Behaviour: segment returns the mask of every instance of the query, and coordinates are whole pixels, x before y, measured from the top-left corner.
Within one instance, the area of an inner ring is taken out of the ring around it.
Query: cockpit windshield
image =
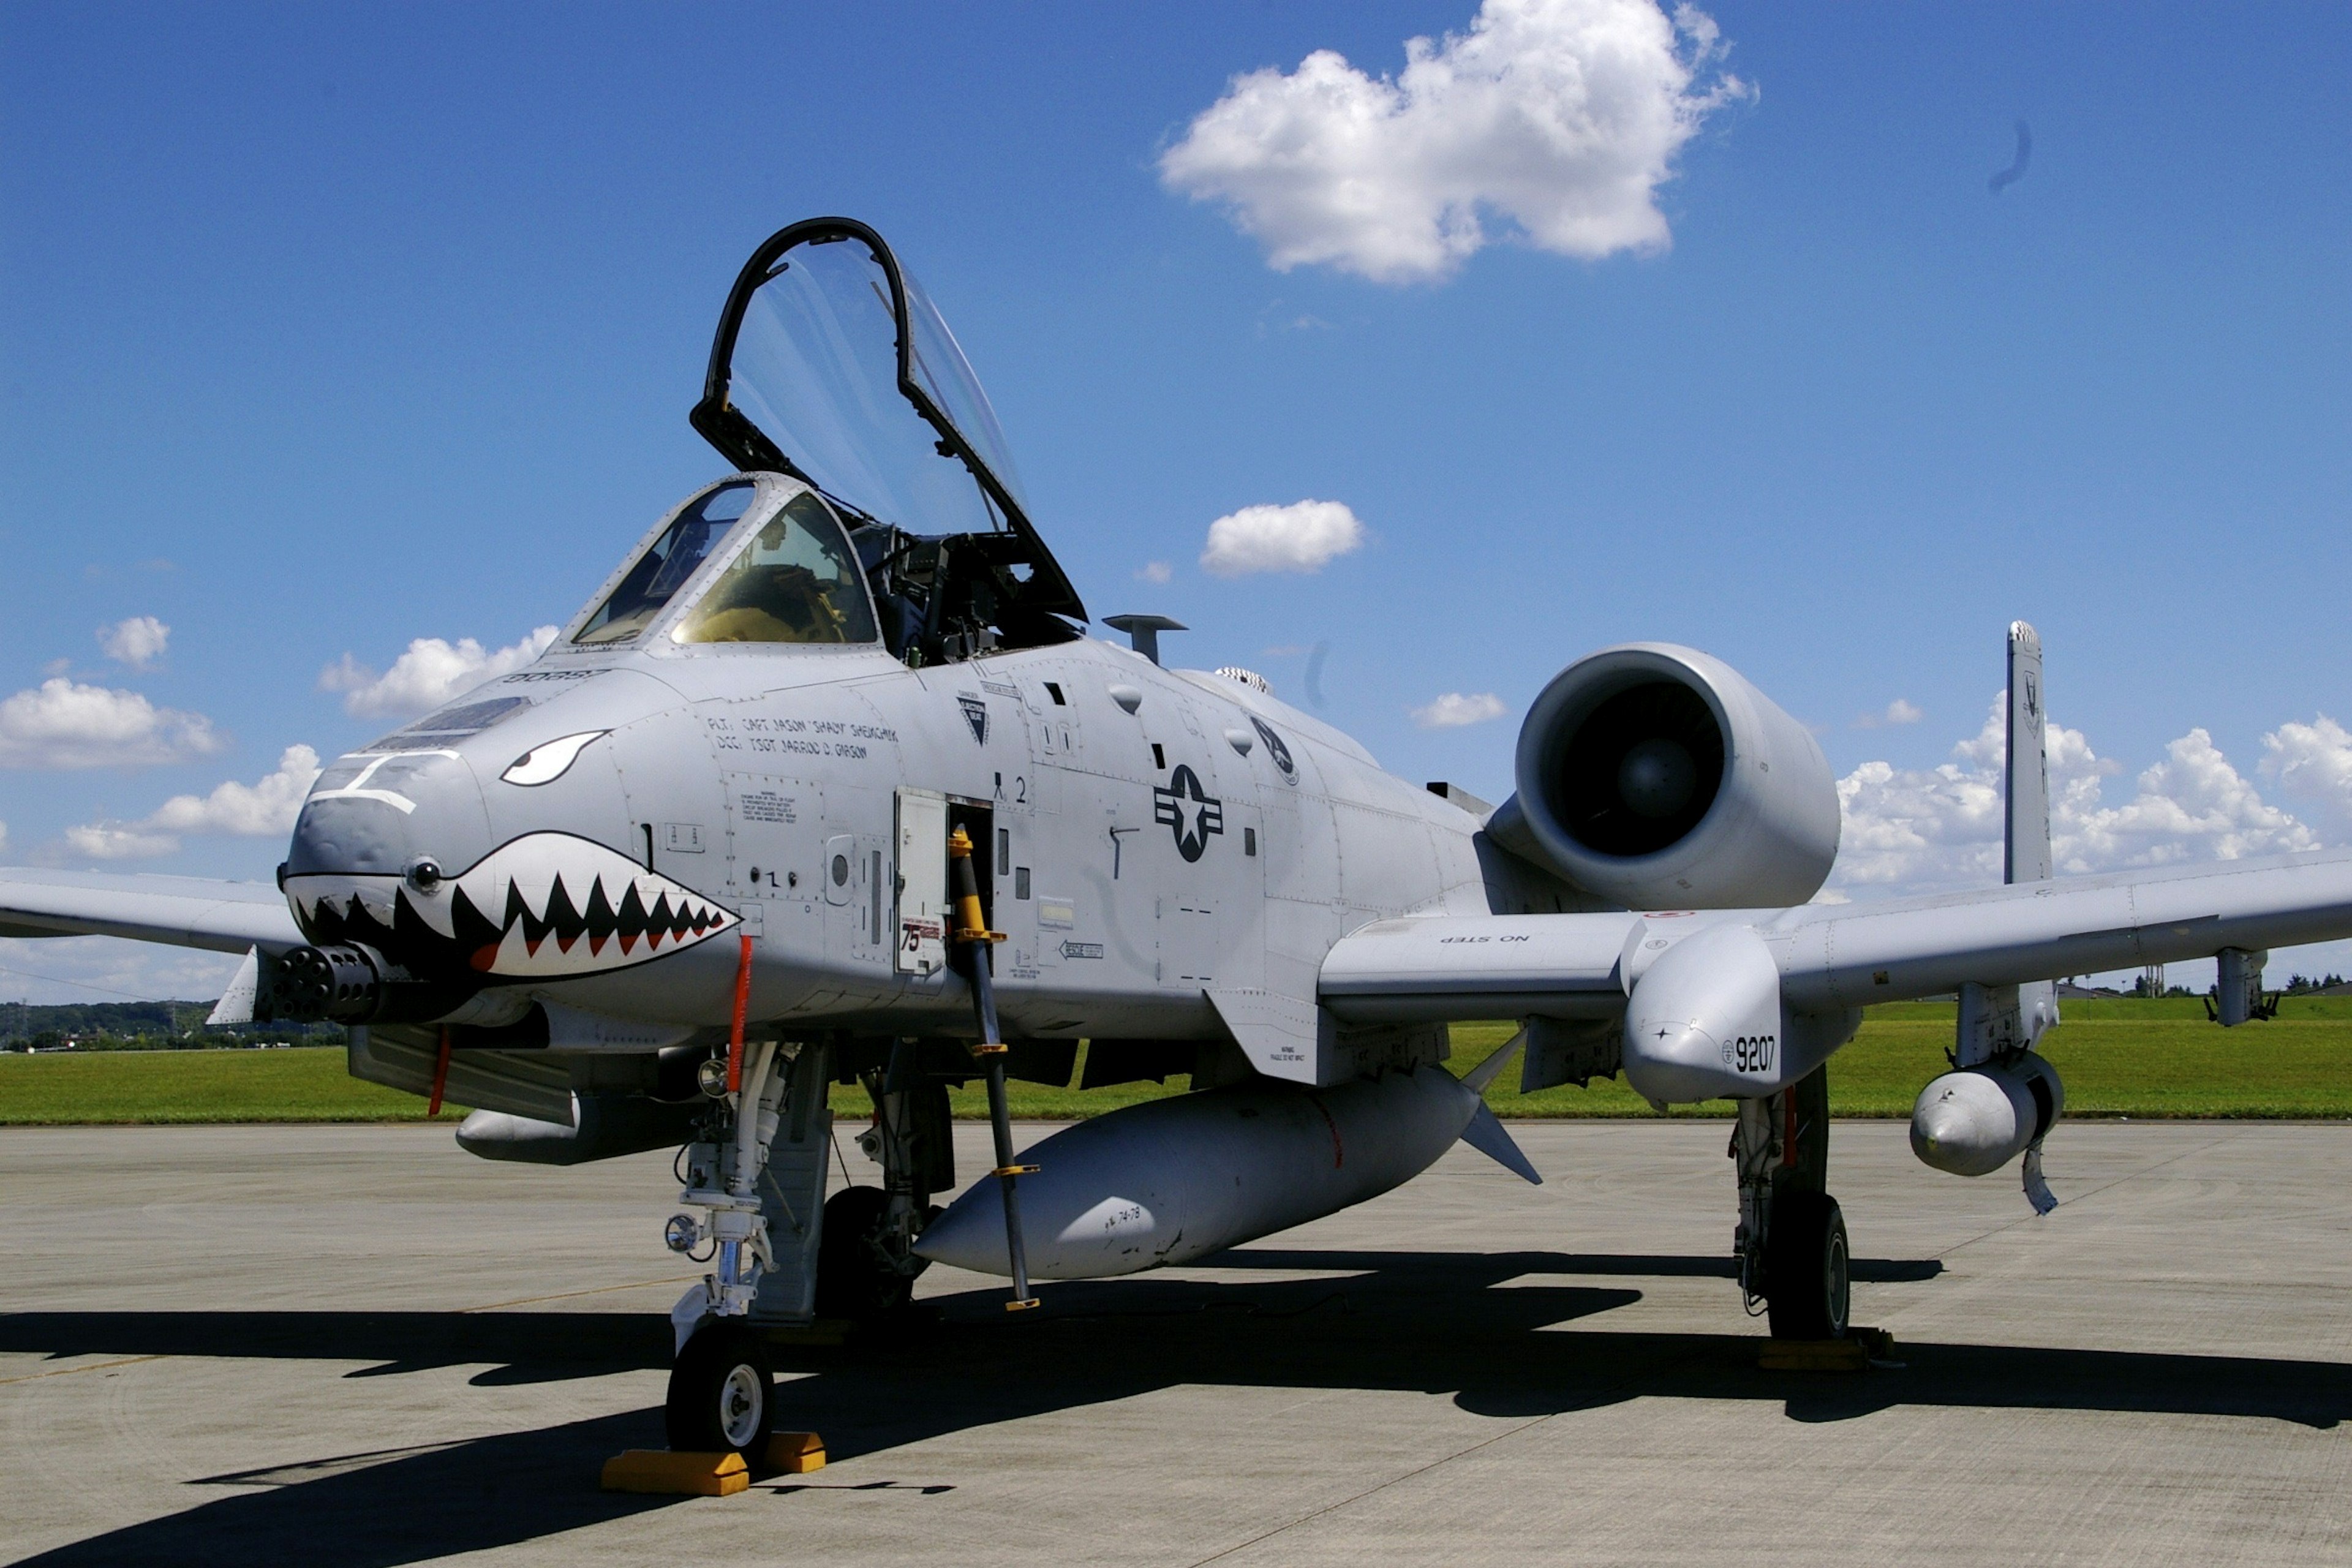
[[[731,396],[738,408],[827,493],[870,515],[922,533],[988,531],[1003,526],[984,490],[961,460],[940,451],[939,435],[898,390],[898,332],[888,277],[868,248],[853,238],[796,247],[751,296],[733,351]],[[916,331],[919,363],[940,358],[970,376],[943,325]],[[979,420],[999,448],[991,466],[1003,462],[1002,437],[983,397],[978,399]]]
[[[803,492],[770,519],[719,573],[709,590],[669,634],[679,644],[735,643],[835,644],[874,642],[878,638],[861,569],[834,518],[815,498]]]
[[[893,653],[917,663],[1069,639],[1086,609],[1034,526],[999,424],[962,351],[930,300],[874,230],[849,218],[819,218],[791,226],[764,241],[741,269],[722,314],[701,399],[690,414],[695,428],[745,471],[775,470],[805,479],[843,514],[883,611],[885,639]]]
[[[572,640],[579,646],[625,643],[641,633],[707,558],[712,547],[748,510],[756,489],[750,482],[737,482],[717,488],[683,510],[625,574],[622,580]]]

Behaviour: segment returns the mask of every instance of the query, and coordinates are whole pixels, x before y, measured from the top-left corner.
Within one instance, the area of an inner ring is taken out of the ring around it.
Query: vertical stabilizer
[[[2043,881],[2053,877],[2045,720],[2042,697],[2042,651],[2036,630],[2027,622],[2016,621],[2010,627],[2008,644],[2007,772],[2004,846],[2004,882],[2011,883]]]
[[[2047,881],[2053,877],[2042,658],[2038,632],[2027,622],[2014,621],[2009,629],[2003,881],[2010,883]],[[2055,982],[2045,980],[2012,985],[1964,984],[1960,989],[1954,1064],[1960,1068],[2014,1062],[2060,1020]],[[2025,1195],[2037,1215],[2048,1214],[2057,1204],[2043,1176],[2042,1154],[2046,1121],[2025,1152],[2021,1177]]]

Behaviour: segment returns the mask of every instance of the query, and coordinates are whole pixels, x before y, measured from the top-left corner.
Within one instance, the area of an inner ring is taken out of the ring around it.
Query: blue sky
[[[1882,855],[1849,895],[1969,880],[1984,850],[1967,802],[2010,618],[2042,627],[2054,719],[2085,737],[2084,864],[2352,838],[2351,752],[2321,721],[2352,721],[2344,592],[2352,561],[2352,14],[2340,7],[1706,6],[1729,53],[1696,66],[1689,94],[1714,93],[1645,195],[1671,245],[1559,255],[1486,208],[1487,244],[1439,277],[1378,281],[1341,258],[1279,269],[1231,219],[1236,174],[1196,201],[1164,181],[1160,162],[1241,76],[1332,50],[1375,79],[1405,68],[1405,39],[1468,30],[1475,0],[1443,4],[1192,7],[12,5],[0,10],[0,537],[12,578],[0,632],[0,705],[62,679],[142,752],[0,737],[0,860],[94,865],[87,845],[152,849],[109,866],[266,878],[284,842],[215,787],[267,780],[295,744],[329,755],[391,727],[399,692],[321,682],[344,659],[382,673],[418,637],[502,648],[569,615],[656,513],[722,466],[686,425],[719,300],[748,249],[790,218],[841,211],[877,224],[923,278],[990,387],[1047,534],[1097,616],[1144,608],[1187,621],[1171,658],[1258,667],[1294,701],[1319,643],[1322,710],[1400,772],[1506,795],[1517,714],[1579,653],[1635,637],[1689,642],[1728,659],[1820,735]],[[1363,542],[1316,570],[1217,577],[1198,563],[1213,519],[1313,498],[1347,506]],[[202,989],[216,963],[92,942],[5,945],[0,994],[87,997],[24,971],[149,994]],[[1445,694],[1495,698],[1501,718],[1424,730],[1411,713]],[[144,616],[170,628],[160,656],[110,658],[98,631]],[[2033,136],[2024,176],[1994,195],[2022,119]]]

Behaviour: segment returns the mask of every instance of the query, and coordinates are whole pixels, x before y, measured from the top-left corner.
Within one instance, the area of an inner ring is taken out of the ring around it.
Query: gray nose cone
[[[1971,1163],[1982,1140],[1977,1136],[1973,1118],[1959,1105],[1948,1100],[1917,1110],[1913,1121],[1912,1139],[1915,1150],[1922,1159],[1934,1165]]]
[[[925,1227],[913,1248],[919,1256],[950,1267],[980,1273],[1009,1277],[1011,1270],[1002,1206],[991,1213],[977,1204],[956,1203]]]
[[[1988,1073],[1963,1070],[1945,1075],[1930,1083],[1916,1102],[1910,1138],[1916,1155],[1930,1167],[1958,1175],[1975,1176],[1995,1172],[2021,1151],[2032,1133],[2031,1121],[2021,1121],[2016,1105],[2000,1082]]]
[[[471,866],[492,847],[481,787],[464,759],[448,754],[358,755],[338,759],[321,775],[299,816],[287,858],[287,874],[401,874],[418,857],[430,857],[447,873]]]

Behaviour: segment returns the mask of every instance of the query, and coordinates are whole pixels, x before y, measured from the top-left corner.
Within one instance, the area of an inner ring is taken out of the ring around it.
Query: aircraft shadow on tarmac
[[[932,1298],[902,1337],[835,1348],[780,1347],[779,1426],[821,1431],[836,1462],[993,1424],[1192,1384],[1415,1391],[1446,1395],[1475,1414],[1530,1418],[1647,1397],[1776,1400],[1799,1423],[1839,1422],[1902,1405],[2232,1415],[2331,1428],[2352,1415],[2352,1366],[2323,1362],[1900,1342],[1900,1366],[1850,1375],[1760,1372],[1755,1337],[1619,1332],[1572,1324],[1641,1299],[1637,1289],[1583,1281],[1720,1275],[1721,1258],[1559,1254],[1375,1253],[1266,1248],[1221,1254],[1210,1266],[1291,1277],[1209,1281],[1155,1277],[1047,1286],[1045,1310],[1008,1320],[1000,1289]],[[659,1445],[661,1413],[651,1407],[551,1427],[404,1450],[323,1456],[190,1483],[251,1488],[32,1558],[37,1563],[274,1561],[331,1540],[338,1563],[376,1568],[542,1538],[669,1504],[596,1490],[600,1462],[624,1447]],[[357,1378],[487,1363],[478,1384],[536,1383],[667,1366],[667,1321],[646,1313],[261,1312],[25,1313],[0,1317],[0,1350],[56,1355],[184,1355],[369,1362]],[[1857,1279],[1925,1281],[1940,1271],[1935,1261],[1856,1260]],[[954,1482],[933,1458],[913,1481]]]

